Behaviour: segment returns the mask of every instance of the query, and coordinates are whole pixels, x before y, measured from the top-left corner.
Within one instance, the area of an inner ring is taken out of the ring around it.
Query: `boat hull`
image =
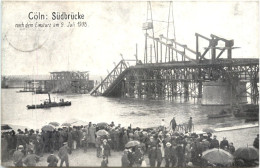
[[[55,102],[47,104],[33,105],[29,105],[28,104],[27,109],[41,109],[45,108],[58,107],[67,106],[71,106],[71,102],[62,102],[58,103]]]

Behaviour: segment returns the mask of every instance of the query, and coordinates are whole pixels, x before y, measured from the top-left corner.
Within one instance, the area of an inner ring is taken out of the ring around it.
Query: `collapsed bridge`
[[[259,76],[259,59],[251,58],[232,58],[232,50],[238,48],[233,46],[235,41],[222,38],[212,34],[209,38],[196,33],[196,52],[184,45],[177,42],[173,39],[169,39],[161,35],[157,38],[145,33],[146,41],[144,58],[143,62],[136,57],[136,66],[128,66],[127,60],[122,59],[100,84],[93,88],[90,95],[100,95],[110,97],[127,97],[138,98],[161,99],[173,99],[178,96],[182,97],[186,100],[193,98],[210,97],[215,96],[217,101],[221,103],[232,103],[232,101],[247,103],[246,96],[250,97],[251,103],[258,104],[259,96],[258,86]],[[208,47],[203,48],[199,47],[200,40],[208,41]],[[148,44],[150,39],[151,43],[150,48],[150,52],[148,55]],[[206,53],[210,54],[210,58],[206,58]],[[209,104],[213,102],[203,102]]]

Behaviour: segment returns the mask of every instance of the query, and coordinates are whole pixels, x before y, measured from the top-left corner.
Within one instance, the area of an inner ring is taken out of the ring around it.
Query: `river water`
[[[37,104],[41,103],[49,96],[45,94],[39,95],[41,94],[36,95],[29,92],[25,93],[17,93],[18,89],[2,89],[2,113],[1,119],[2,123],[6,124],[19,125],[31,128],[38,128],[52,121],[55,121],[61,123],[71,119],[77,119],[92,123],[105,122],[109,123],[113,120],[115,124],[120,124],[123,126],[129,126],[130,124],[134,127],[142,127],[140,128],[159,126],[161,123],[161,119],[164,119],[167,126],[174,115],[178,124],[187,123],[190,116],[193,117],[193,121],[195,130],[201,130],[208,127],[217,128],[237,126],[245,124],[244,120],[233,117],[217,119],[208,119],[207,114],[211,111],[210,107],[195,104],[193,100],[189,102],[183,102],[179,99],[173,101],[163,100],[148,100],[125,98],[117,98],[95,97],[86,94],[78,95],[52,94],[51,96],[52,100],[58,100],[61,98],[72,102],[72,106],[62,107],[57,107],[46,109],[39,109],[27,110],[26,105]]]

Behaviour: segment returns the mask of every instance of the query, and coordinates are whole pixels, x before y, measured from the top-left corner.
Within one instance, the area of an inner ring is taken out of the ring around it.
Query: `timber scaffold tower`
[[[229,40],[213,34],[207,37],[195,32],[196,46],[195,51],[186,45],[176,42],[175,29],[173,38],[168,37],[168,29],[166,36],[162,34],[157,37],[154,34],[151,4],[149,1],[147,5],[147,11],[151,13],[147,18],[147,22],[142,25],[145,32],[145,39],[144,60],[138,60],[136,52],[136,66],[128,66],[127,60],[122,59],[108,75],[105,79],[100,82],[90,93],[92,95],[100,95],[110,97],[127,97],[138,98],[161,99],[169,99],[174,100],[179,96],[185,100],[201,98],[203,94],[203,85],[208,82],[215,81],[223,81],[229,84],[233,91],[233,98],[239,101],[243,95],[249,96],[252,104],[258,104],[259,98],[258,84],[259,78],[259,59],[251,58],[232,58],[232,51],[238,47],[234,47],[234,40]],[[246,84],[244,89],[237,90],[238,84],[242,82]],[[171,6],[169,9],[169,16],[173,9]],[[199,45],[208,43],[206,47]],[[168,26],[170,24],[168,17]]]

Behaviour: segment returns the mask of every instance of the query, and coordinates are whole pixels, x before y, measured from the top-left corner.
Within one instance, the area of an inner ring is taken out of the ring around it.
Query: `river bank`
[[[226,137],[229,142],[233,142],[234,145],[236,149],[240,147],[252,146],[254,140],[259,131],[258,127],[254,127],[252,128],[238,129],[230,130],[226,130],[213,133],[213,135],[217,135],[217,140],[221,141],[223,137]],[[100,167],[102,159],[97,157],[96,156],[96,149],[94,148],[90,148],[85,154],[82,149],[78,149],[73,151],[71,155],[69,155],[69,162],[71,167]],[[112,151],[111,155],[109,158],[109,162],[108,166],[111,167],[120,167],[121,165],[121,156],[122,158],[123,151],[118,152]],[[37,164],[37,166],[47,166],[47,158],[49,154],[45,154],[40,159],[40,160]],[[7,161],[9,162],[2,162],[1,166],[13,166],[13,164],[12,160]],[[145,160],[148,166],[149,161],[147,155],[145,155]],[[165,162],[164,159],[161,166],[165,166]],[[57,156],[57,150],[54,154]]]

